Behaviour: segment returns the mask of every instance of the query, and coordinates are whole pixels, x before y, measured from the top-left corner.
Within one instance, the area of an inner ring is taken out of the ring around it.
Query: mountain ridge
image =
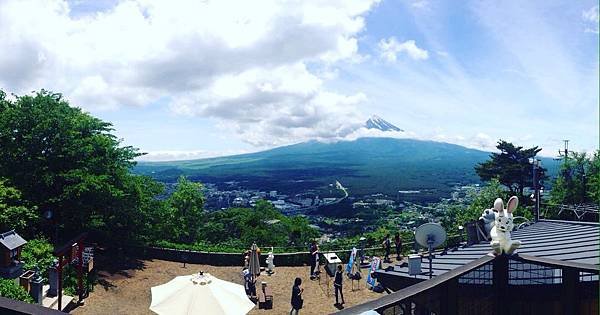
[[[420,190],[419,201],[428,202],[449,197],[455,186],[481,182],[474,170],[475,165],[489,159],[490,152],[482,151],[448,143],[422,140],[375,137],[329,143],[309,141],[259,152],[223,157],[171,162],[141,162],[134,168],[134,172],[151,176],[163,182],[175,182],[180,175],[184,175],[193,180],[217,184],[229,181],[241,182],[244,187],[266,191],[277,190],[292,195],[305,190],[327,189],[328,185],[338,180],[349,189],[350,195],[363,195],[379,193],[395,196],[399,190]],[[551,167],[551,163],[557,162],[544,161],[544,167]]]

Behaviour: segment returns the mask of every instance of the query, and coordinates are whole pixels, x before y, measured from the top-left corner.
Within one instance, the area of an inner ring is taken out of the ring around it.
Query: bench
[[[269,287],[264,286],[264,290],[259,290],[258,295],[258,308],[261,309],[272,309],[273,305],[273,297],[272,292]]]

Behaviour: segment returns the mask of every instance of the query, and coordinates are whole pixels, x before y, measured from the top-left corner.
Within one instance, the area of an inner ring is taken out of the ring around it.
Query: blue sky
[[[552,156],[562,145],[562,139],[571,139],[571,149],[590,151],[598,149],[599,116],[598,103],[598,1],[377,1],[373,0],[300,2],[184,1],[174,3],[146,1],[5,1],[0,2],[0,89],[21,95],[42,88],[62,92],[72,104],[114,124],[118,137],[148,153],[146,160],[183,159],[241,153],[309,140],[341,141],[363,136],[409,137],[455,143],[489,151],[500,138],[525,146],[543,146],[543,154]],[[378,133],[364,129],[362,123],[375,114],[404,129],[406,133]]]

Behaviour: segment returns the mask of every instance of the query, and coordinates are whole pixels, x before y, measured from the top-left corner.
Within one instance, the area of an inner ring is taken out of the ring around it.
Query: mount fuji
[[[368,129],[375,129],[383,131],[392,131],[403,132],[405,131],[401,129],[392,124],[380,117],[376,115],[372,115],[365,123],[365,127]]]

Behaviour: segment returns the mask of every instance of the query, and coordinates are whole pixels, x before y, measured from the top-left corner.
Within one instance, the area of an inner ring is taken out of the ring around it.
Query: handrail
[[[24,314],[47,315],[60,315],[65,313],[52,309],[44,307],[40,305],[23,302],[3,297],[0,297],[0,314]]]
[[[223,252],[206,250],[180,249],[181,250],[199,252],[205,253],[226,254],[235,254],[242,253],[249,249],[233,249],[237,251]],[[305,246],[278,246],[258,246],[264,254],[266,249],[285,249],[308,248]],[[360,249],[359,247],[355,246],[343,248],[337,248],[327,249],[325,245],[320,247],[324,247],[320,252],[348,252],[355,248]],[[295,252],[284,252],[280,253],[274,252],[275,255],[290,254],[302,254],[309,253],[309,251],[297,251]],[[368,251],[379,250],[383,250],[383,246],[379,245],[377,246],[366,247],[362,250]],[[403,248],[412,248],[415,244],[414,240],[409,242],[403,242],[402,244]],[[460,234],[455,234],[453,235],[449,235],[447,239],[446,244],[451,240],[462,237]],[[147,245],[150,247],[166,249],[178,249],[170,247],[160,246]],[[133,246],[139,246],[138,244]],[[442,248],[443,246],[437,247]]]

